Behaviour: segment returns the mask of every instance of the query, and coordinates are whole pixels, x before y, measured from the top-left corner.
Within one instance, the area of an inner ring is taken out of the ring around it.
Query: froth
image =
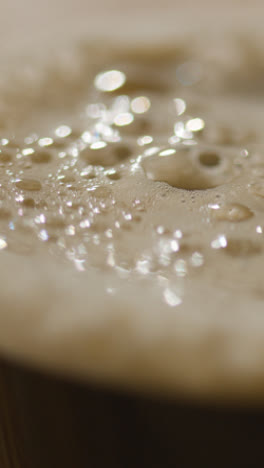
[[[42,309],[45,333],[51,334],[56,320],[59,331],[55,333],[59,341],[53,344],[53,350],[72,342],[75,347],[83,321],[94,350],[98,335],[105,333],[106,350],[111,350],[112,323],[106,320],[106,308],[115,321],[115,310],[120,311],[115,338],[117,347],[109,356],[98,350],[98,372],[103,374],[108,364],[115,378],[126,374],[122,365],[116,366],[124,349],[131,357],[133,346],[138,345],[146,363],[152,362],[152,377],[156,373],[154,365],[157,341],[166,337],[178,363],[179,352],[184,351],[191,370],[191,351],[203,344],[208,351],[210,347],[206,340],[218,322],[217,314],[221,311],[220,297],[225,297],[228,310],[234,320],[231,330],[237,341],[224,360],[227,372],[222,369],[221,348],[228,339],[223,329],[219,346],[214,349],[215,366],[220,358],[219,375],[230,376],[233,357],[241,345],[235,322],[240,320],[239,310],[242,300],[257,303],[262,291],[262,273],[263,253],[262,238],[264,145],[261,140],[261,105],[253,98],[254,74],[252,70],[250,93],[241,77],[248,66],[244,56],[245,49],[231,43],[230,66],[236,60],[237,66],[230,75],[227,67],[216,57],[212,60],[206,50],[186,46],[165,48],[161,55],[154,53],[152,48],[138,51],[116,47],[107,56],[102,49],[83,44],[73,49],[66,62],[49,63],[32,71],[34,93],[23,84],[19,93],[13,81],[6,83],[5,107],[8,118],[0,141],[0,254],[10,266],[10,277],[15,287],[18,280],[12,269],[17,262],[46,268],[36,289],[44,302]],[[59,281],[73,282],[75,303],[70,310],[65,304],[66,291],[57,293],[63,295],[53,318],[47,311],[50,305],[41,292],[49,288],[49,273],[54,268]],[[166,386],[179,387],[180,366],[174,370],[168,365],[164,373],[160,362],[157,373]],[[177,329],[177,323],[193,324],[193,336],[170,331],[171,321]],[[74,322],[76,306],[78,317],[72,331],[75,337],[65,334],[64,308],[70,325]],[[30,312],[29,302],[40,302],[27,286],[30,299],[23,299]],[[201,371],[193,387],[206,387]],[[244,316],[238,330],[250,321],[248,310],[243,309]],[[138,373],[134,365],[131,376],[143,381],[143,371]],[[143,349],[149,339],[153,360],[145,358],[149,352]],[[73,362],[69,366],[84,371],[85,363]],[[122,333],[129,338],[127,346],[118,341]],[[203,372],[215,375],[207,360]],[[200,337],[195,337],[196,321],[202,329]],[[235,76],[240,81],[236,91],[231,87]],[[53,362],[66,367],[57,353]],[[220,328],[229,321],[226,309]],[[85,277],[94,285],[85,290]],[[88,372],[97,373],[87,359]],[[69,72],[76,62],[79,73]],[[23,341],[31,332],[29,327],[23,334]],[[89,311],[82,305],[85,299],[90,305]],[[4,348],[10,347],[0,333]],[[191,378],[187,376],[184,385],[191,385]],[[98,334],[91,323],[94,319],[98,327]],[[97,298],[98,294],[104,298],[104,306]],[[161,312],[164,320],[160,334]],[[22,346],[17,345],[18,352],[23,354]],[[255,324],[259,315],[253,313]],[[41,322],[37,333],[42,334]],[[252,354],[251,365],[257,356]],[[8,321],[4,312],[1,319]]]

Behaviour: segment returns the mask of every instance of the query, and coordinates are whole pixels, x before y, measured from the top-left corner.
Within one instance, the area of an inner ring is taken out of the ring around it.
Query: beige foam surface
[[[10,46],[8,64],[3,51],[1,84],[0,223],[0,348],[3,354],[18,360],[85,379],[168,393],[229,399],[260,400],[263,394],[263,278],[263,131],[262,54],[255,31],[252,36],[253,21],[243,23],[250,31],[233,30],[226,19],[212,36],[212,22],[204,21],[204,30],[197,41],[197,24],[193,29],[188,22],[176,34],[168,13],[166,25],[154,34],[149,22],[146,30],[143,23],[135,41],[132,26],[123,44],[116,40],[98,40],[100,29],[98,25],[96,44],[87,38],[84,25],[74,32],[63,27],[49,39],[38,38],[38,49],[26,39],[18,59],[18,46]],[[100,84],[109,70],[117,70],[116,80],[125,79],[114,91],[104,92]],[[111,36],[104,26],[102,36]]]

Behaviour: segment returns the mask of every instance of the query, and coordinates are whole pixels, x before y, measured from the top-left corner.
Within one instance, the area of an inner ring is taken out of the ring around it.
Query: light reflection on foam
[[[177,276],[181,277],[185,277],[187,273],[187,264],[185,260],[181,259],[180,259],[176,261],[174,265],[174,269],[177,275]]]
[[[98,150],[106,147],[107,145],[108,144],[104,141],[97,141],[99,142],[95,142],[90,145],[90,148],[94,150]]]
[[[220,234],[216,239],[211,242],[211,245],[213,249],[221,249],[227,247],[227,240],[225,235],[224,234]]]
[[[56,136],[58,136],[60,138],[64,138],[68,136],[72,133],[72,128],[67,125],[60,125],[55,131]]]
[[[189,197],[184,193],[213,189],[212,176],[207,172],[221,170],[222,153],[218,156],[219,147],[206,151],[200,143],[207,131],[207,115],[202,119],[199,106],[193,106],[192,97],[185,88],[181,96],[182,88],[177,84],[174,91],[161,91],[158,87],[140,88],[140,84],[129,92],[130,75],[117,70],[110,70],[98,74],[94,81],[95,88],[76,119],[58,121],[51,133],[58,138],[27,133],[22,145],[18,144],[13,136],[1,139],[1,167],[8,181],[9,195],[14,201],[9,214],[0,211],[0,222],[8,232],[7,238],[0,238],[0,250],[9,248],[9,233],[19,232],[19,222],[44,244],[53,245],[54,252],[58,251],[71,262],[79,272],[84,272],[90,265],[103,270],[106,266],[123,279],[131,275],[159,277],[164,279],[160,283],[164,300],[171,308],[180,305],[184,299],[183,290],[174,286],[203,270],[208,258],[199,244],[199,235],[193,230],[194,238],[188,244],[188,230],[177,211],[181,203],[186,202],[184,206],[195,203],[195,196]],[[192,60],[176,66],[176,79],[187,88],[198,82],[202,76],[202,66]],[[228,237],[213,230],[209,243],[210,255],[223,255],[218,250],[229,248]],[[175,213],[164,223],[162,198],[169,191],[175,195]],[[161,164],[157,177],[147,180],[142,170],[142,161],[146,158],[150,163],[153,155],[153,164]],[[45,149],[45,153],[51,155],[41,167],[41,177],[33,177],[37,161],[32,155],[44,153],[38,146]],[[201,222],[211,229],[211,210],[218,213],[221,207],[212,197],[212,204],[205,203],[204,213],[210,211],[210,220],[204,216]],[[140,196],[136,196],[131,185],[126,194],[123,177],[134,178],[141,190]],[[236,166],[249,159],[249,151],[244,146],[237,151]],[[259,180],[250,187],[259,197],[263,197],[263,182]],[[160,217],[152,227],[147,214],[159,210]],[[132,247],[138,233],[138,239],[149,238],[137,247]],[[127,80],[128,95],[118,95]],[[262,226],[254,225],[254,233],[263,234]],[[172,184],[174,174],[178,174],[181,184]],[[193,185],[183,182],[196,178],[198,173],[197,184]],[[214,218],[219,222],[224,221],[223,215]],[[257,167],[254,174],[260,176],[261,168]],[[165,74],[169,81],[171,72],[169,68]],[[193,152],[192,144],[197,146],[197,153]],[[54,219],[50,219],[49,212],[54,213]],[[156,182],[161,183],[155,192]]]
[[[187,121],[186,126],[187,131],[193,132],[197,132],[202,130],[204,128],[205,124],[203,120],[204,119],[199,118],[195,118],[193,119],[189,119],[191,120]]]
[[[185,112],[186,108],[186,104],[184,100],[180,98],[176,98],[175,100],[174,98],[174,102],[176,110],[178,116],[182,115]]]
[[[120,71],[116,70],[112,70],[110,71],[104,72],[97,75],[94,82],[96,88],[101,91],[107,92],[111,92],[116,90],[122,87],[126,81],[126,77],[124,73]]]
[[[153,142],[153,138],[152,136],[146,135],[147,136],[140,137],[137,141],[139,146],[144,146],[152,143]]]
[[[6,249],[8,245],[5,239],[1,238],[0,239],[0,250],[2,250]]]
[[[180,122],[176,122],[174,126],[174,130],[176,137],[180,138],[181,139],[190,139],[193,137],[193,133],[189,130],[188,130],[183,122],[179,121]]]
[[[199,267],[203,265],[204,263],[204,256],[200,253],[195,251],[191,258],[191,262],[194,267]]]
[[[168,288],[165,288],[163,295],[166,303],[171,307],[175,307],[180,305],[182,303],[182,299],[171,289],[167,287]]]
[[[47,230],[44,229],[40,231],[38,236],[40,240],[44,241],[45,242],[49,240],[49,236]]]
[[[164,150],[159,153],[159,156],[163,157],[170,156],[176,153],[176,149],[172,148],[170,148],[165,150]]]
[[[38,141],[39,146],[43,147],[50,146],[53,144],[53,139],[49,137],[43,137],[45,138],[40,138]]]
[[[150,109],[151,104],[150,100],[146,97],[144,96],[140,96],[142,97],[138,97],[132,100],[131,104],[131,108],[133,112],[138,114],[142,114],[146,112]]]
[[[121,113],[116,116],[114,120],[114,124],[121,127],[122,126],[130,125],[133,122],[134,118],[132,114],[127,112],[125,113]]]
[[[36,151],[32,148],[25,148],[27,149],[23,149],[22,152],[23,156],[27,156],[32,154]]]

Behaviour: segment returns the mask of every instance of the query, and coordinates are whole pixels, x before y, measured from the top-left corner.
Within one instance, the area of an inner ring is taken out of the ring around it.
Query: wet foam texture
[[[225,43],[218,39],[213,47],[204,36],[194,43],[184,36],[163,44],[140,45],[108,43],[107,52],[100,42],[77,41],[48,57],[22,64],[19,78],[3,70],[0,91],[0,254],[1,258],[0,345],[2,352],[22,360],[86,378],[169,392],[227,398],[260,396],[263,389],[263,283],[262,278],[263,246],[264,149],[262,117],[263,97],[257,86],[259,61],[252,60],[252,49],[259,58],[258,44],[248,38],[240,42],[234,37]]]

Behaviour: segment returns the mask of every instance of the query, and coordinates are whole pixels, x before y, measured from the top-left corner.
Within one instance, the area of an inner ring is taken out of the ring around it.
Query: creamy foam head
[[[212,48],[205,36],[196,42],[176,39],[158,46],[108,46],[107,54],[102,44],[83,43],[23,68],[18,80],[4,74],[1,86],[0,195],[1,302],[0,323],[0,346],[3,352],[22,360],[80,376],[153,389],[223,397],[261,395],[263,388],[263,286],[262,275],[263,253],[264,142],[262,135],[262,98],[259,78],[261,57],[257,44],[248,39],[219,41]]]

